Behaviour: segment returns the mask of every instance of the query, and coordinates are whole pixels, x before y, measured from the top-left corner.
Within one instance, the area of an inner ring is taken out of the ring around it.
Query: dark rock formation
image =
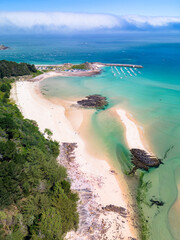
[[[109,205],[105,206],[107,207],[102,207],[102,210],[110,211],[118,213],[122,216],[125,217],[127,217],[127,210],[125,208],[116,206],[111,204]]]
[[[8,47],[4,45],[0,45],[0,50],[5,50],[9,48],[10,47]]]
[[[151,206],[155,205],[159,206],[163,206],[165,204],[163,203],[165,202],[161,201],[150,199],[151,205]]]
[[[66,159],[66,161],[71,162],[75,159],[74,152],[75,148],[77,148],[77,143],[69,143],[63,142],[60,147],[61,155],[62,158]]]
[[[96,95],[90,95],[85,97],[87,98],[77,102],[78,104],[79,105],[85,108],[89,108],[102,109],[106,109],[104,108],[108,105],[107,98],[100,95],[94,94]]]
[[[140,149],[132,149],[130,150],[131,154],[131,162],[136,166],[131,170],[130,174],[133,173],[135,173],[136,169],[143,169],[147,171],[149,170],[149,167],[160,167],[158,166],[162,163],[160,159],[159,159],[154,156],[152,156],[145,151]]]

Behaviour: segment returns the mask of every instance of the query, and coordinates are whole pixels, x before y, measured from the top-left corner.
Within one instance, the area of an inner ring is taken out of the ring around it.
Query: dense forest
[[[34,65],[29,64],[25,63],[18,63],[10,61],[2,60],[0,62],[0,78],[16,76],[31,75],[32,73],[36,73],[37,71]]]
[[[40,133],[36,122],[24,118],[16,105],[10,102],[9,98],[12,80],[8,79],[0,79],[0,239],[11,240],[38,240],[42,239],[49,240],[61,240],[66,232],[72,229],[76,229],[78,225],[77,202],[78,198],[77,194],[71,192],[70,188],[70,184],[67,180],[66,169],[58,164],[56,160],[59,153],[59,146],[57,142],[51,140],[49,130],[45,130],[46,134],[49,133],[49,137],[45,138],[44,134]],[[27,65],[22,65],[26,70]],[[14,68],[12,67],[9,72]]]

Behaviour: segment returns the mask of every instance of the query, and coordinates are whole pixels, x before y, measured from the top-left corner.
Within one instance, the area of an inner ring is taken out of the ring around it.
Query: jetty
[[[118,67],[116,66],[122,67],[137,68],[143,68],[143,66],[141,65],[127,64],[113,63],[107,63],[93,62],[92,64],[103,66],[114,66]]]

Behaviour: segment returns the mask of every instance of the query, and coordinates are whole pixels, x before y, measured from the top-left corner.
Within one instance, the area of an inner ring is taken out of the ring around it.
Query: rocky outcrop
[[[63,142],[61,145],[60,149],[61,153],[61,158],[66,159],[66,161],[70,162],[74,161],[75,157],[74,155],[74,151],[77,147],[77,143],[71,143]]]
[[[155,205],[159,207],[159,206],[163,206],[165,203],[163,201],[153,200],[155,199],[151,199],[150,198],[151,206]]]
[[[4,45],[0,45],[0,50],[5,50],[9,48],[10,47],[8,47]]]
[[[141,149],[132,149],[130,150],[131,154],[131,161],[135,166],[134,170],[139,169],[137,168],[141,169],[145,169],[144,170],[148,171],[150,167],[160,167],[158,166],[162,163],[160,159],[159,159],[154,156],[152,156],[145,151]],[[133,173],[136,172],[132,170],[130,173]]]
[[[111,204],[109,205],[108,205],[104,207],[102,207],[102,210],[111,211],[119,214],[124,217],[127,217],[127,210],[125,208],[116,206]]]
[[[86,99],[81,100],[77,102],[77,104],[85,108],[90,108],[101,109],[105,109],[105,108],[108,104],[107,98],[97,94],[93,95],[90,95],[86,97]]]

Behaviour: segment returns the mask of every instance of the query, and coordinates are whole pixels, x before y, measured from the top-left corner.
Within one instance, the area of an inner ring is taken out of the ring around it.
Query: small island
[[[78,101],[77,100],[77,104],[81,106],[82,107],[87,108],[91,108],[104,110],[105,108],[108,104],[107,98],[97,94],[92,95],[86,96],[86,98],[82,100]]]
[[[5,50],[10,48],[4,45],[0,45],[0,50]]]

